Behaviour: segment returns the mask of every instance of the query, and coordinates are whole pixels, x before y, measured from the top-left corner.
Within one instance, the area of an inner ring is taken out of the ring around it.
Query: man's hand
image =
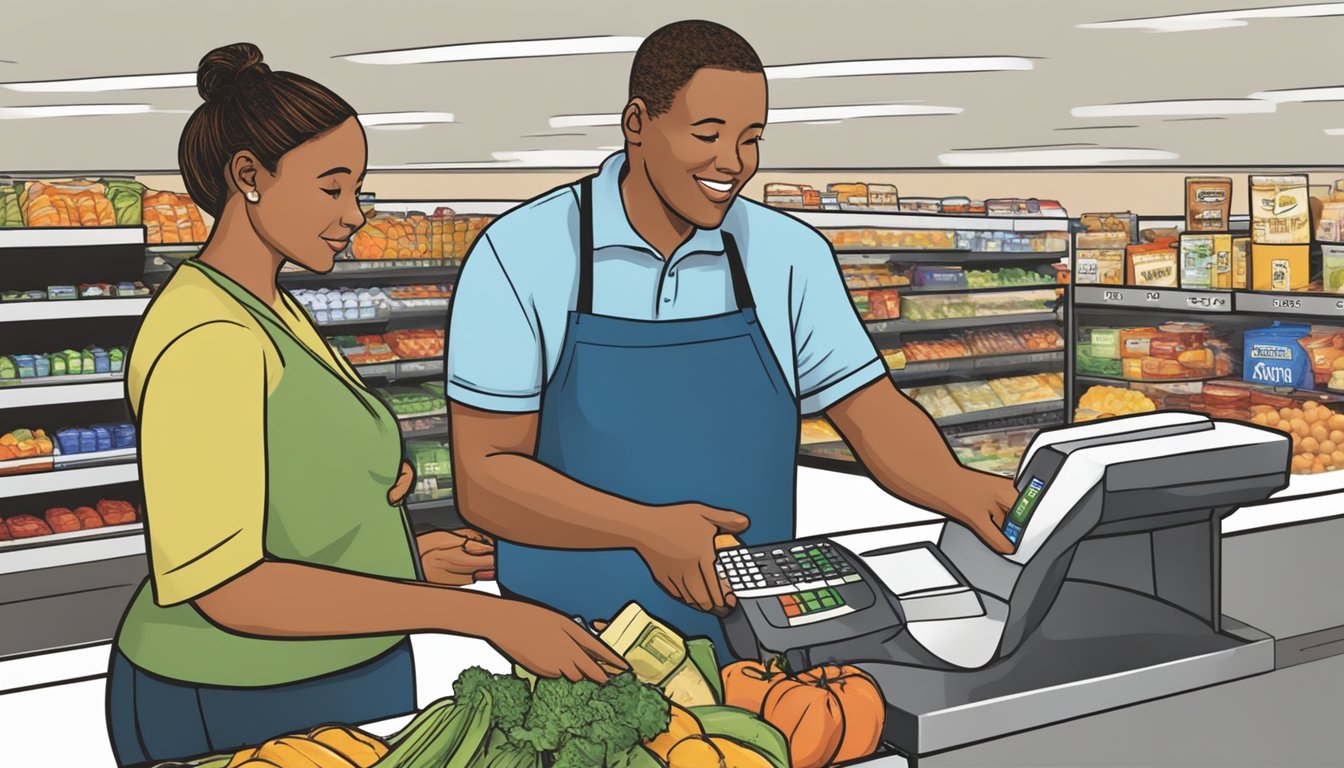
[[[946,493],[948,507],[941,511],[950,518],[967,526],[992,549],[1003,554],[1011,554],[1015,548],[1002,532],[1003,524],[1018,495],[1012,481],[1008,478],[965,468],[955,482],[955,490]]]
[[[417,536],[417,546],[426,581],[436,584],[452,586],[464,586],[481,579],[493,578],[495,566],[495,549],[493,539],[469,528],[453,531],[437,531]]]
[[[388,502],[390,506],[398,506],[409,494],[415,483],[415,469],[409,462],[403,461],[397,480],[388,493]]]
[[[730,593],[728,585],[717,575],[714,539],[720,533],[740,533],[748,527],[749,519],[741,514],[704,505],[690,503],[657,508],[652,511],[649,531],[637,548],[656,581],[671,595],[692,607],[722,615],[736,605],[736,600]]]

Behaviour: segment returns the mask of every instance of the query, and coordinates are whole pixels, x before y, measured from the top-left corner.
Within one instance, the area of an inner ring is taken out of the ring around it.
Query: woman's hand
[[[477,580],[494,578],[495,552],[494,542],[491,538],[472,529],[461,529],[453,531],[434,531],[417,537],[417,546],[426,582],[450,586],[463,586],[473,583]]]
[[[611,676],[627,671],[630,666],[617,653],[579,624],[559,613],[528,602],[507,600],[502,603],[498,619],[491,627],[488,640],[498,651],[535,675],[548,678],[563,677],[574,682],[585,679],[604,684]]]
[[[388,502],[390,506],[398,506],[409,494],[415,483],[415,469],[409,462],[403,461],[397,480],[388,493]]]

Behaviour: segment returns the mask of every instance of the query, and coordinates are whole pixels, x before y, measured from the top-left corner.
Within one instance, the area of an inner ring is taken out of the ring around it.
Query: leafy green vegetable
[[[500,729],[506,733],[524,724],[531,702],[531,694],[525,681],[506,675],[495,675],[482,668],[474,667],[463,671],[454,685],[454,692],[460,702],[474,702],[481,691],[488,692],[492,701],[491,726]]]

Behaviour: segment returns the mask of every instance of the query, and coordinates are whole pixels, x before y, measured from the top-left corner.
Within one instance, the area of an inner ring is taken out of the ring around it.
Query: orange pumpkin
[[[723,670],[725,704],[755,712],[784,734],[789,744],[791,763],[795,768],[820,768],[835,762],[854,760],[872,754],[878,745],[885,717],[885,705],[876,683],[859,669],[849,666],[824,666],[790,677],[773,664],[769,668],[754,662],[736,662]]]

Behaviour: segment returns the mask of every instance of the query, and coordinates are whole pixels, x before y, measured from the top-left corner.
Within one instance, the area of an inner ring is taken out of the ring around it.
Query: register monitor
[[[939,522],[720,552],[719,569],[735,588],[740,605],[723,622],[732,651],[741,658],[782,658],[792,670],[836,662],[860,664],[879,681],[888,700],[890,739],[904,751],[921,753],[1134,701],[1272,669],[1272,644],[1264,634],[1220,615],[1220,520],[1241,505],[1258,502],[1286,486],[1291,452],[1288,436],[1276,431],[1189,413],[1166,411],[1041,431],[1028,449],[1016,479],[1018,497],[1002,528],[1017,549],[1009,555],[996,554],[961,524]],[[1050,705],[1033,711],[1033,699]]]

